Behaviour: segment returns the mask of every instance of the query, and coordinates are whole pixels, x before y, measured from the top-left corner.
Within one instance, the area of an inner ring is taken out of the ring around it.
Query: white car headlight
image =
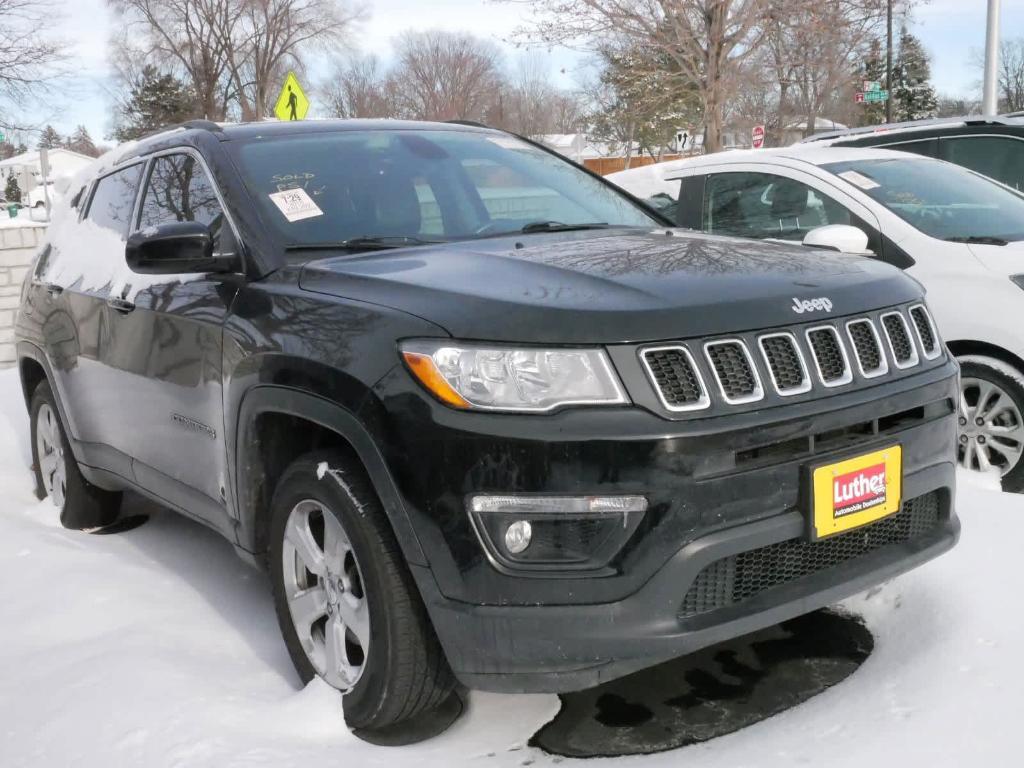
[[[403,358],[411,371],[424,387],[445,403],[456,408],[487,410],[541,412],[572,404],[620,404],[629,402],[605,353],[599,349],[552,349],[474,344],[440,340],[417,340],[400,343]]]

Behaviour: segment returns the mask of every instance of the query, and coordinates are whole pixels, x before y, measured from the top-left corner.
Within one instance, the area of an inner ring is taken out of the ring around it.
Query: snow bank
[[[227,542],[199,525],[132,501],[154,517],[147,525],[120,535],[92,536],[60,529],[52,506],[34,499],[28,471],[27,421],[14,371],[0,371],[0,564],[0,681],[0,766],[202,767],[335,765],[442,768],[544,766],[564,762],[525,746],[531,735],[557,711],[557,697],[472,694],[468,713],[447,734],[419,746],[396,749],[374,747],[357,740],[345,729],[338,697],[321,682],[300,689],[279,635],[265,579],[236,558]],[[1024,680],[1024,656],[1019,650],[1024,618],[1019,608],[1019,548],[1024,536],[1024,499],[962,483],[958,502],[965,529],[961,545],[951,553],[890,584],[847,602],[846,607],[864,616],[878,641],[872,657],[846,681],[793,710],[732,735],[686,749],[651,756],[602,761],[601,765],[721,768],[748,766],[1005,766],[1018,764],[1019,689]]]

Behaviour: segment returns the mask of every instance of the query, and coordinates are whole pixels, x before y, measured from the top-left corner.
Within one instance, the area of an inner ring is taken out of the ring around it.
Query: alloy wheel
[[[1024,453],[1024,419],[1014,400],[1001,386],[986,379],[965,376],[961,381],[961,389],[959,413],[959,463],[964,468],[977,471],[991,471],[995,468],[1004,476],[1016,467]]]
[[[37,456],[44,489],[54,505],[62,510],[66,496],[66,465],[60,429],[55,413],[49,404],[43,403],[38,410],[36,421],[36,440]]]
[[[319,676],[338,690],[348,691],[357,683],[365,667],[370,645],[370,619],[362,575],[349,538],[339,520],[320,501],[309,499],[300,502],[291,510],[286,524],[282,550],[284,586],[292,622],[307,657]]]

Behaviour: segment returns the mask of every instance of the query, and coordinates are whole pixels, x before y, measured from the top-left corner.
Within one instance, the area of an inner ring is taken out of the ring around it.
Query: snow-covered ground
[[[264,578],[237,559],[228,544],[200,526],[158,509],[147,525],[121,535],[95,536],[60,529],[54,508],[32,496],[26,418],[13,370],[0,372],[0,608],[0,766],[162,767],[241,766],[481,766],[499,768],[574,762],[551,757],[525,745],[532,734],[558,711],[557,697],[472,694],[467,714],[447,733],[427,743],[401,749],[372,747],[346,732],[338,698],[319,682],[300,690],[278,632]],[[965,526],[961,545],[949,554],[867,596],[848,601],[845,607],[864,616],[877,641],[872,657],[846,681],[795,708],[736,734],[672,752],[613,761],[632,766],[897,766],[1020,766],[1019,733],[1024,675],[1021,546],[1024,541],[1024,499],[963,482],[957,503]]]

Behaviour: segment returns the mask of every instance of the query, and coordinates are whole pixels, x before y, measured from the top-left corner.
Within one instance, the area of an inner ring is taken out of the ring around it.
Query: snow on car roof
[[[870,148],[861,148],[808,144],[798,144],[792,146],[768,149],[752,150],[744,150],[700,156],[687,161],[686,167],[680,167],[676,173],[666,169],[661,178],[667,179],[680,177],[685,168],[703,167],[732,164],[744,164],[764,162],[774,160],[787,160],[803,162],[817,166],[835,162],[859,160],[888,159],[898,157],[903,157],[924,160],[922,156],[890,149]]]

